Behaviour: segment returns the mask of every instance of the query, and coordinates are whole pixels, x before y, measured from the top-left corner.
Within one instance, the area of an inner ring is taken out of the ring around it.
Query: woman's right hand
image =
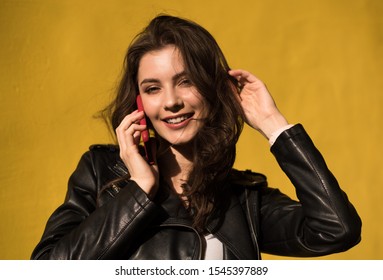
[[[141,132],[147,128],[146,125],[140,125],[139,122],[144,116],[144,112],[136,110],[124,118],[116,130],[116,134],[120,149],[120,156],[127,168],[131,176],[130,179],[135,181],[150,198],[154,197],[158,189],[159,183],[159,176],[157,162],[153,165],[149,165],[142,155],[139,152],[139,145]]]

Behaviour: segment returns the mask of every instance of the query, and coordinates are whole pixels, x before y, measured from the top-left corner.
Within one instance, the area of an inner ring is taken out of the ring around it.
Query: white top
[[[223,245],[214,235],[210,234],[204,236],[206,243],[206,247],[204,259],[207,260],[223,260]]]

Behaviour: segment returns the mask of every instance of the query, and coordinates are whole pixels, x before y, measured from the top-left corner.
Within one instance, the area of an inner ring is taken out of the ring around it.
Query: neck
[[[159,169],[162,177],[176,193],[181,194],[183,193],[182,184],[186,182],[193,166],[193,160],[192,162],[193,155],[193,151],[189,144],[182,146],[170,146],[166,147],[164,152],[159,156],[158,161]]]

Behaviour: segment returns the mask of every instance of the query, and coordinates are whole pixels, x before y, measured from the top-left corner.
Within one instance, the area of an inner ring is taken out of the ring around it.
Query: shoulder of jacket
[[[102,163],[108,165],[113,165],[118,162],[120,158],[119,155],[119,147],[118,145],[108,144],[95,144],[90,146],[88,152],[86,152],[90,155],[91,159],[94,163],[94,164],[98,163]]]
[[[91,151],[96,151],[100,150],[101,151],[105,151],[112,152],[119,151],[119,147],[118,145],[110,144],[94,144],[89,147],[90,152]]]
[[[103,174],[108,177],[104,172],[108,172],[112,171],[113,174],[119,176],[119,177],[124,176],[128,173],[128,171],[120,157],[119,152],[119,146],[111,144],[94,144],[89,147],[88,155],[90,153],[90,159],[94,167],[98,172],[99,174]]]
[[[267,177],[263,174],[251,171],[252,170],[246,170],[242,171],[240,170],[232,169],[230,176],[230,182],[233,184],[242,186],[247,187],[252,187],[259,186],[257,187],[263,186],[267,186]]]

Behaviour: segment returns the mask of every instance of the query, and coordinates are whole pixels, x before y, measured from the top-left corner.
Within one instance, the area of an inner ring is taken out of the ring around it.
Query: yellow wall
[[[133,35],[138,31],[157,13],[166,12],[196,20],[214,34],[226,54],[231,66],[244,68],[253,72],[266,82],[280,108],[292,123],[302,122],[326,158],[329,165],[359,211],[364,223],[362,243],[348,252],[325,257],[329,259],[383,259],[383,198],[382,141],[383,67],[383,0],[333,0],[311,1],[304,0],[190,1],[163,0],[157,1],[69,1],[48,0],[22,1],[0,0],[0,130],[0,259],[27,259],[42,233],[48,216],[64,199],[67,180],[83,152],[93,143],[108,143],[112,140],[101,121],[93,119],[92,115],[105,105],[116,85],[125,50]],[[265,140],[254,132],[246,129],[239,144],[237,168],[249,168],[267,174],[271,185],[293,195],[293,189],[276,164]],[[265,254],[266,259],[276,258]]]

